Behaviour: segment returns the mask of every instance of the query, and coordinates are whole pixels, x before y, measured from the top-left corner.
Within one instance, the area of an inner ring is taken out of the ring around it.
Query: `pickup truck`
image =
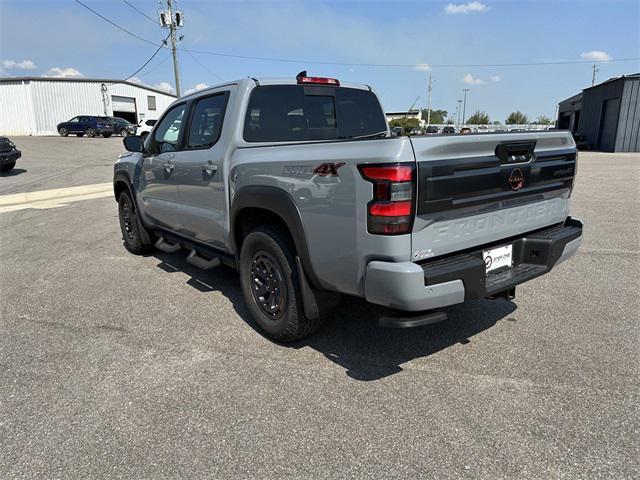
[[[581,242],[582,222],[567,215],[576,173],[577,150],[569,131],[392,137],[380,101],[370,86],[344,83],[336,79],[307,76],[305,72],[291,79],[244,79],[215,86],[178,99],[161,116],[146,140],[132,135],[123,139],[126,150],[115,163],[113,183],[125,248],[136,255],[155,249],[165,252],[189,251],[186,261],[205,270],[224,264],[237,269],[246,304],[257,325],[275,341],[290,341],[309,335],[319,326],[325,309],[343,293],[392,309],[378,320],[383,327],[410,327],[446,319],[443,307],[481,298],[514,298],[515,286],[546,273],[575,253]]]

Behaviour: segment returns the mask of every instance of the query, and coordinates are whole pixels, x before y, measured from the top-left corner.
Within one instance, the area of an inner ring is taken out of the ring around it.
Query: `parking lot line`
[[[47,209],[65,206],[70,203],[79,201],[106,197],[113,194],[113,186],[111,182],[47,190],[6,195],[0,195],[0,213],[8,212],[31,208],[36,209]]]

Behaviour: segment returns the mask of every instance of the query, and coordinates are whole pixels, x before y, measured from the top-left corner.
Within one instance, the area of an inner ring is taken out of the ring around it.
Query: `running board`
[[[389,328],[411,328],[440,322],[447,319],[447,314],[443,312],[429,312],[420,314],[402,317],[388,316],[382,316],[379,320],[379,326]]]
[[[189,254],[186,259],[188,263],[196,267],[204,270],[208,270],[217,267],[221,264],[221,260],[218,258],[213,258],[209,260],[202,257],[198,255],[196,250],[191,250]]]
[[[168,253],[174,253],[178,251],[183,247],[178,243],[168,243],[161,235],[155,243],[155,248],[163,252]]]

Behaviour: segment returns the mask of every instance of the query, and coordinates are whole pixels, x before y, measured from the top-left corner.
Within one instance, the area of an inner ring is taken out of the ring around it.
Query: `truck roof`
[[[248,77],[221,83],[191,93],[183,96],[182,98],[197,94],[229,85],[240,85],[248,83],[253,83],[259,85],[297,85],[298,83],[296,77]],[[360,89],[372,91],[372,89],[369,85],[340,81],[340,87]]]

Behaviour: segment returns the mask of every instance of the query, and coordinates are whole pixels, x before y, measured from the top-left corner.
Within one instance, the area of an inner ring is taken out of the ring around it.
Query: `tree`
[[[391,128],[397,127],[401,127],[406,130],[409,130],[413,128],[418,128],[420,125],[420,121],[416,118],[412,118],[402,117],[404,118],[394,119],[389,122]]]
[[[519,125],[528,124],[529,122],[528,117],[524,114],[518,110],[509,114],[508,118],[506,120],[506,124],[514,124]]]
[[[550,125],[554,123],[554,121],[550,118],[544,115],[539,115],[534,123],[534,124],[539,125]]]
[[[472,124],[476,125],[481,124],[485,124],[485,125],[490,123],[490,119],[488,114],[487,113],[483,111],[478,110],[465,122],[468,124]]]
[[[445,123],[445,119],[448,115],[448,111],[437,109],[431,109],[430,124],[434,125],[443,124]],[[427,122],[428,114],[428,109],[422,109],[422,117],[423,121]]]

